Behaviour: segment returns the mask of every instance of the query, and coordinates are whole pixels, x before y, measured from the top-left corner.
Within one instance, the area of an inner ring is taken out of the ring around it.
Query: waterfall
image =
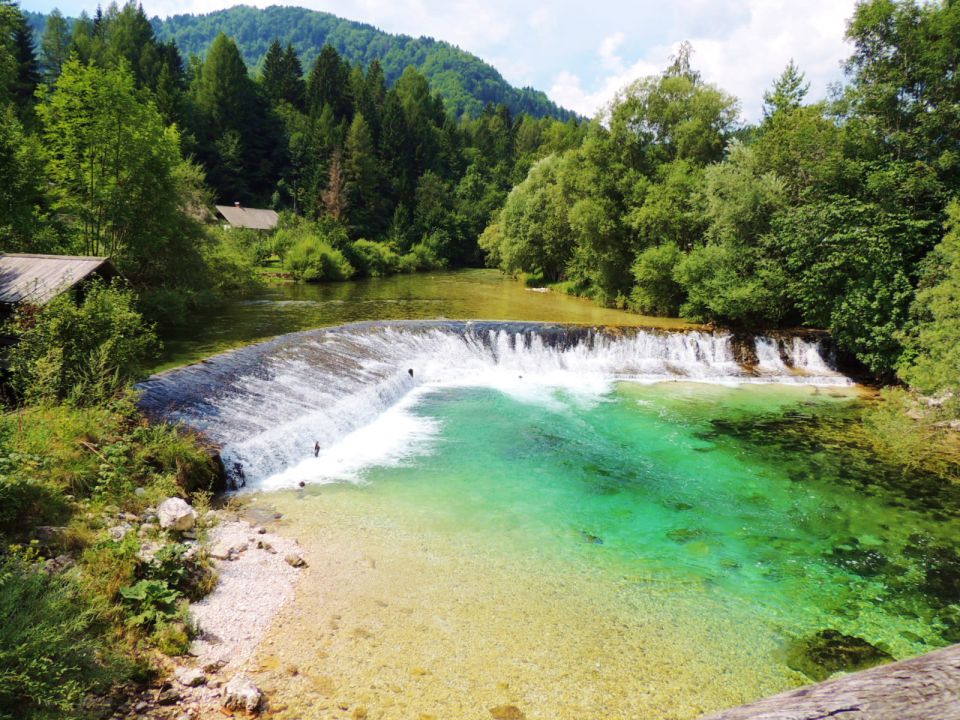
[[[239,462],[253,484],[285,484],[282,473],[310,454],[315,441],[320,443],[322,455],[337,467],[326,476],[349,475],[355,458],[376,453],[378,462],[392,461],[435,431],[429,422],[404,412],[422,393],[444,387],[489,387],[521,397],[543,397],[543,387],[599,395],[620,379],[638,382],[689,381],[719,383],[797,383],[846,386],[851,381],[831,368],[819,342],[798,337],[786,339],[755,338],[756,366],[738,365],[733,335],[699,331],[607,330],[529,323],[459,322],[395,322],[357,324],[292,334],[222,354],[196,364],[157,375],[141,384],[141,406],[152,414],[199,429],[221,446],[228,468]],[[360,447],[343,448],[348,438]],[[355,435],[365,427],[367,435]]]

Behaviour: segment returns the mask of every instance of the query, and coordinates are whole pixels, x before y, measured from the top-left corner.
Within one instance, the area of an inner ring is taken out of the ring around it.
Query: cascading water
[[[726,333],[649,331],[638,329],[615,331],[540,324],[466,322],[398,322],[359,324],[293,334],[210,358],[206,361],[155,376],[142,384],[142,407],[153,413],[198,429],[222,446],[226,467],[242,466],[248,483],[260,487],[281,487],[305,478],[320,482],[353,477],[362,466],[395,462],[422,445],[436,430],[431,421],[406,412],[423,393],[446,387],[488,387],[535,402],[549,402],[553,390],[597,398],[618,380],[638,382],[689,381],[716,383],[800,383],[822,385],[849,385],[850,381],[830,367],[819,342],[796,337],[783,340],[760,336],[755,341],[756,366],[737,364],[734,337]],[[323,452],[315,459],[311,452],[316,441]],[[306,460],[310,471],[291,471]]]

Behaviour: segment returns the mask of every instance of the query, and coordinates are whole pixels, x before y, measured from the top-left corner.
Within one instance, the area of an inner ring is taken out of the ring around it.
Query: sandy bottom
[[[771,660],[781,638],[733,607],[712,606],[709,590],[698,582],[663,584],[652,578],[611,575],[610,570],[548,556],[547,552],[524,547],[514,554],[475,535],[424,530],[415,517],[392,515],[372,494],[332,487],[318,491],[269,493],[255,501],[283,512],[284,519],[271,528],[298,539],[310,566],[302,574],[295,601],[281,609],[269,634],[250,663],[253,679],[269,696],[269,718],[488,719],[642,718],[687,719],[787,689],[802,681]]]

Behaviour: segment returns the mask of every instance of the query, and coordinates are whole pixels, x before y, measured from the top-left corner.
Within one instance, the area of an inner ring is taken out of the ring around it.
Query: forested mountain
[[[165,19],[153,18],[151,23],[159,40],[174,40],[185,57],[193,54],[204,55],[216,36],[221,32],[234,39],[247,65],[255,71],[261,67],[272,42],[277,39],[285,46],[291,43],[305,68],[312,66],[324,45],[333,46],[348,63],[366,66],[375,59],[379,60],[388,86],[397,81],[407,66],[414,66],[428,79],[432,91],[444,99],[447,110],[459,115],[465,113],[476,117],[488,103],[505,105],[512,113],[568,120],[575,114],[559,107],[542,92],[531,88],[518,89],[510,85],[495,68],[475,56],[448,43],[425,37],[416,38],[384,32],[370,25],[343,19],[331,14],[302,8],[274,6],[264,9],[245,6],[235,7],[202,15],[178,15]],[[39,38],[43,33],[45,17],[36,13],[25,13]]]

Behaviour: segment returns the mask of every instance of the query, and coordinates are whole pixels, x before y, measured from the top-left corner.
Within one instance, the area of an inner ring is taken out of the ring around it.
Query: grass
[[[196,508],[206,509],[217,469],[198,437],[168,425],[147,423],[135,408],[133,395],[126,395],[102,406],[78,407],[67,405],[26,406],[0,415],[0,618],[0,718],[82,718],[85,697],[131,680],[144,679],[157,671],[156,653],[181,654],[187,649],[193,631],[187,612],[187,601],[207,593],[216,582],[203,551],[192,550],[149,523],[138,532],[146,510],[170,496],[193,497]],[[49,558],[65,556],[72,558],[73,568],[50,576],[43,570]],[[138,517],[122,538],[112,537],[108,529],[129,520],[129,513]],[[57,526],[57,530],[38,540],[35,528],[40,525]],[[158,548],[151,561],[140,553],[147,542]]]

